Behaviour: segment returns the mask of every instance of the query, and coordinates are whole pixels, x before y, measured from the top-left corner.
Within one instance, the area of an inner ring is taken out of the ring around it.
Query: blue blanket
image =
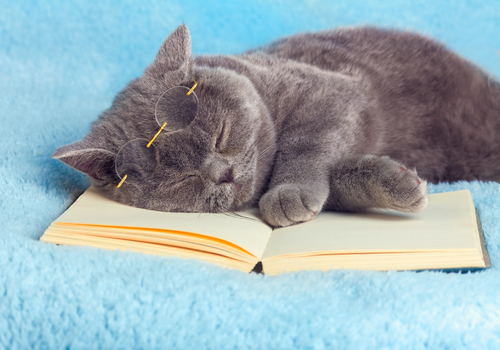
[[[0,205],[0,348],[164,348],[194,349],[255,348],[266,349],[383,348],[500,349],[500,183],[463,182],[430,186],[430,192],[470,189],[482,221],[493,267],[480,273],[330,271],[325,273],[314,271],[272,277],[229,270],[196,261],[79,247],[54,246],[37,241],[45,229],[89,184],[84,176],[50,158],[57,147],[83,137],[98,114],[110,106],[114,95],[151,62],[164,38],[182,22],[191,29],[194,54],[236,53],[292,33],[352,25],[367,24],[414,30],[438,39],[494,75],[500,76],[500,1],[386,1],[345,0],[275,1],[160,1],[144,2],[110,0],[92,3],[82,0],[26,1],[0,0]]]

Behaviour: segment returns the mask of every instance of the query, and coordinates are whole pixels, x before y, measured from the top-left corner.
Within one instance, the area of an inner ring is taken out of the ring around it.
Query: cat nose
[[[223,182],[230,183],[234,182],[233,173],[232,175],[232,170],[230,167],[229,169],[224,172],[224,173],[219,179],[217,183],[218,184],[225,183]]]
[[[208,177],[214,183],[218,185],[224,183],[234,183],[234,176],[232,168],[228,162],[224,159],[220,158],[212,158],[209,163],[206,169]]]

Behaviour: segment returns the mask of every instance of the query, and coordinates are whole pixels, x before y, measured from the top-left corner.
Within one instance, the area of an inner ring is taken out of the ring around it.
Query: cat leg
[[[271,225],[275,227],[282,227],[313,219],[321,210],[328,196],[329,191],[328,176],[328,169],[324,166],[325,162],[318,161],[313,158],[308,158],[303,155],[285,162],[280,156],[275,163],[274,172],[269,189],[262,197],[259,203],[261,213],[266,221]]]
[[[370,208],[389,208],[407,212],[415,212],[424,209],[427,204],[427,182],[419,177],[415,171],[407,168],[400,163],[385,156],[364,155],[364,156],[343,159],[333,166],[330,181],[330,193],[324,209],[340,211],[359,211]]]

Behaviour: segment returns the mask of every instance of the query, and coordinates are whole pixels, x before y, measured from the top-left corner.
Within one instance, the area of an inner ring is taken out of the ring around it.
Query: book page
[[[328,212],[320,213],[317,218],[311,221],[285,228],[275,229],[265,251],[263,259],[278,256],[296,255],[358,253],[369,253],[417,251],[424,251],[475,250],[481,252],[476,223],[473,203],[469,190],[429,195],[429,205],[425,210],[419,213],[405,213],[389,210],[379,210],[368,213],[336,213]]]
[[[222,214],[190,213],[168,213],[135,208],[109,200],[97,192],[91,187],[64,213],[56,220],[53,224],[76,224],[160,229],[172,231],[179,231],[179,234],[186,233],[193,233],[211,237],[228,242],[242,248],[260,260],[272,232],[272,228],[262,222],[257,216],[257,211],[239,212],[244,218]]]

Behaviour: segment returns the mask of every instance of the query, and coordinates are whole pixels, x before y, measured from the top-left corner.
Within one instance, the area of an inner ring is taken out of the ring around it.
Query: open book
[[[69,245],[86,245],[101,248],[126,250],[147,253],[198,259],[249,272],[261,261],[264,273],[272,275],[293,271],[313,269],[325,270],[331,269],[410,270],[435,269],[477,269],[489,267],[490,263],[483,236],[469,190],[429,195],[429,207],[418,214],[408,214],[387,210],[376,210],[365,213],[342,213],[322,212],[312,221],[274,230],[260,219],[258,210],[239,212],[238,216],[226,214],[168,213],[135,208],[114,202],[97,193],[93,188],[89,188],[70,208],[51,224],[39,240],[46,242]]]

